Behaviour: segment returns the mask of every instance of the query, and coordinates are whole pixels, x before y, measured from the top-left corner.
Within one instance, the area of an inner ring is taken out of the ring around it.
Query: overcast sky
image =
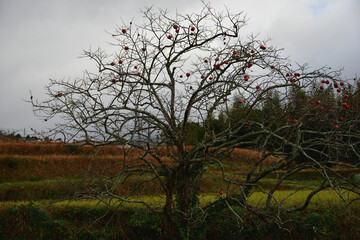
[[[42,98],[45,92],[44,86],[50,78],[73,78],[81,76],[83,71],[92,64],[87,60],[78,58],[85,49],[102,47],[112,50],[107,43],[112,39],[105,31],[111,32],[124,21],[140,22],[141,10],[146,6],[157,8],[168,9],[170,13],[197,13],[202,7],[200,0],[183,0],[179,1],[165,0],[152,1],[148,0],[104,0],[100,1],[82,0],[0,0],[0,129],[17,130],[26,128],[28,134],[30,128],[43,129],[50,127],[53,123],[40,121],[33,115],[31,107],[21,99],[29,99],[29,90],[31,90],[35,98]],[[261,33],[260,37],[264,39],[271,39],[271,45],[284,48],[284,56],[289,56],[298,63],[309,63],[310,66],[319,67],[326,65],[335,69],[344,67],[344,78],[354,78],[356,73],[360,77],[360,0],[218,0],[210,2],[213,7],[223,10],[225,5],[229,7],[233,13],[243,11],[250,19],[246,28],[246,32]]]

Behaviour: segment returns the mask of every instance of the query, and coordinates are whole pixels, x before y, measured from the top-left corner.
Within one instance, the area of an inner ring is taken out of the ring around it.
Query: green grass
[[[130,208],[135,209],[146,208],[143,204],[127,202],[122,202],[120,206],[118,201],[115,199],[105,199],[105,202],[100,202],[97,200],[77,200],[69,201],[71,200],[61,201],[34,201],[33,203],[39,207],[51,204],[56,207],[80,207],[91,208],[99,206],[105,206],[107,205],[124,209]],[[299,206],[304,203],[307,197],[311,192],[310,190],[304,190],[295,192],[290,190],[284,190],[282,191],[276,191],[273,195],[275,199],[285,207]],[[309,206],[325,206],[333,204],[337,205],[344,203],[344,202],[334,190],[324,190],[317,194],[313,197]],[[162,208],[165,202],[165,197],[163,196],[142,196],[138,198],[129,198],[128,201],[142,201],[155,208]],[[267,194],[259,192],[254,192],[248,199],[249,204],[263,207],[267,199]],[[204,194],[200,195],[200,205],[203,206],[217,200],[226,198],[226,193],[222,196],[215,194]],[[16,205],[27,204],[31,201],[7,201],[5,202],[0,202],[0,208],[4,208]],[[343,191],[342,195],[346,201],[356,198],[355,194]],[[273,199],[272,204],[276,203]]]
[[[72,180],[66,179],[58,178],[56,179],[42,179],[38,181],[26,181],[8,182],[0,183],[0,189],[4,187],[22,187],[35,186],[39,186],[51,184],[62,184],[62,183],[71,181],[73,182],[76,180]]]
[[[21,181],[0,183],[0,201],[19,200],[17,201],[26,200],[30,200],[51,199],[56,200],[58,195],[62,200],[68,188],[69,194],[77,189],[73,189],[76,182],[82,180],[57,178],[55,179],[43,179],[36,181]],[[220,190],[224,190],[228,187],[220,174],[210,172],[206,172],[203,177],[200,184],[200,192],[206,195],[217,194]],[[306,179],[301,179],[299,180],[287,180],[283,181],[278,190],[294,190],[302,188],[306,186],[307,191],[314,189],[322,183],[319,179],[312,180]],[[146,183],[138,192],[138,196],[159,195],[163,193],[157,180],[152,183]],[[136,185],[140,181],[149,180],[152,176],[149,174],[145,174],[140,176],[135,176],[128,178],[126,184],[122,186],[122,189],[130,189]],[[259,183],[261,187],[267,190],[271,189],[278,181],[276,178],[264,178]],[[227,177],[236,181],[245,182],[245,176],[234,174],[227,174]]]

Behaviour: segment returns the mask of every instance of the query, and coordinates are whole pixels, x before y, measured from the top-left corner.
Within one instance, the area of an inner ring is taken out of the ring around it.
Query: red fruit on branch
[[[214,78],[210,77],[209,76],[209,80],[212,80]]]
[[[322,102],[319,100],[315,102],[317,103],[315,104],[320,104]]]
[[[134,69],[138,69],[138,67],[136,66],[134,66]]]
[[[145,51],[146,51],[146,48],[144,47],[140,50]]]
[[[339,121],[343,121],[344,120],[342,116],[340,116],[339,119]]]
[[[273,65],[271,65],[271,69],[275,69],[275,66]]]
[[[252,50],[249,52],[253,53],[256,51]]]
[[[349,98],[349,96],[350,95],[346,94],[345,93],[344,98]]]
[[[111,62],[110,65],[113,66],[115,65],[115,62]]]
[[[295,82],[296,80],[297,79],[294,78],[290,79],[290,82]]]
[[[195,27],[191,27],[191,31],[195,31]]]
[[[130,47],[126,46],[125,45],[124,50],[129,50],[129,48]]]
[[[191,74],[190,73],[186,73],[186,76],[189,77],[190,77]]]
[[[238,103],[243,103],[243,101],[242,100],[238,100]]]
[[[337,83],[334,83],[334,88],[338,88],[339,87]]]
[[[215,61],[219,61],[219,58],[216,58]]]
[[[322,83],[326,83],[326,81],[325,80],[321,80]]]
[[[258,85],[257,84],[256,89],[260,89],[260,86]]]
[[[178,27],[175,23],[173,26],[174,29],[178,29]]]
[[[324,83],[329,84],[329,80],[325,80],[327,81]]]
[[[261,155],[260,157],[259,155],[255,158],[260,159],[261,159]]]
[[[164,134],[163,132],[161,133],[160,134],[161,137],[165,135]]]
[[[206,59],[203,61],[206,63],[208,63],[208,60]]]
[[[136,74],[140,76],[141,74],[141,72],[139,72]]]
[[[330,109],[329,112],[332,113],[335,111],[332,109]]]
[[[203,75],[201,75],[201,79],[205,78],[205,76]]]
[[[111,81],[112,83],[116,83],[116,79],[114,77]]]
[[[322,106],[318,109],[321,111],[325,110],[324,109],[324,107]]]
[[[294,73],[294,76],[299,77],[301,75],[298,73]]]
[[[219,190],[219,195],[221,195],[225,192],[222,190],[220,192]]]
[[[224,62],[225,64],[229,64],[229,62],[227,61]]]
[[[64,95],[61,93],[59,93],[55,96],[58,97],[62,97]]]
[[[340,85],[343,86],[344,86],[344,82],[340,82]]]
[[[310,100],[310,104],[313,104],[316,103],[312,100]]]
[[[168,86],[171,87],[173,86],[172,83],[168,83]]]
[[[290,74],[288,71],[286,74],[287,77],[291,75]]]
[[[172,39],[172,35],[168,35],[167,37],[168,39]]]
[[[341,89],[339,88],[338,87],[337,92],[341,92]]]
[[[122,33],[126,34],[125,33],[128,31],[126,29],[122,29]]]
[[[260,49],[265,50],[266,50],[266,47],[264,45],[260,45]]]
[[[333,125],[333,130],[339,129],[337,128],[340,126],[336,125],[334,127]]]
[[[216,64],[215,67],[216,69],[220,69],[221,65],[222,64]]]
[[[234,56],[236,53],[237,55],[237,51],[233,51]]]
[[[324,87],[322,86],[320,86],[320,90],[324,90]]]
[[[118,64],[122,64],[124,62],[120,59],[118,62],[120,63]]]
[[[250,68],[254,65],[252,63],[248,63],[247,66],[247,68]]]
[[[249,76],[247,75],[245,75],[244,78],[245,81],[248,81],[249,80]]]
[[[296,119],[294,119],[293,122],[296,123],[299,121]]]

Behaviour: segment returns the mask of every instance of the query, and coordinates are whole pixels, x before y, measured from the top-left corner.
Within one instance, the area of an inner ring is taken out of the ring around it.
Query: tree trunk
[[[180,168],[178,172],[177,183],[177,191],[176,195],[177,203],[177,216],[182,239],[190,239],[190,211],[192,203],[193,193],[193,189],[191,185],[191,173],[188,165],[184,164],[182,168]]]
[[[173,196],[175,187],[174,182],[174,174],[172,173],[168,178],[167,180],[165,192],[166,192],[166,202],[164,208],[164,214],[165,222],[163,231],[163,235],[164,239],[172,239],[181,240],[180,233],[178,230],[176,223],[175,215],[173,209]]]

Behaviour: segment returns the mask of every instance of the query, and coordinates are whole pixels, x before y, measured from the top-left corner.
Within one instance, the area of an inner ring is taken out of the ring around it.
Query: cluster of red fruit
[[[350,106],[345,102],[341,104],[343,105],[342,106],[347,109],[349,109]]]
[[[340,93],[342,91],[339,86],[340,84],[340,86],[344,86],[346,84],[342,81],[338,84],[339,83],[334,83],[334,88],[338,90],[335,90]],[[349,109],[350,106],[345,102],[341,104],[343,105],[342,106],[347,109]],[[330,84],[329,80],[321,80],[321,83],[326,84]],[[344,94],[344,98],[349,98],[349,95],[348,94]],[[320,86],[320,90],[324,90],[324,87],[322,86]]]
[[[174,28],[176,33],[179,33],[180,29],[178,25],[174,24],[173,27]],[[194,31],[197,29],[193,26],[190,28],[191,32],[190,35],[194,35]],[[174,35],[170,34],[166,37],[170,40],[174,37],[172,36]]]
[[[111,62],[110,64],[111,66],[115,66],[117,64],[115,62]],[[111,80],[112,83],[116,83],[116,79],[114,78],[112,79]],[[123,63],[123,60],[119,59],[121,60],[118,60],[118,63],[121,64]],[[138,74],[140,77],[141,73],[142,72],[137,72],[137,76]],[[138,66],[134,66],[134,69],[138,69]],[[146,48],[142,48],[143,51],[146,51]]]
[[[297,79],[290,76],[292,75],[288,72],[286,73],[286,77],[291,77],[289,80],[291,83],[295,82],[296,80]],[[294,73],[293,76],[296,77],[300,77],[300,74],[298,73]]]
[[[115,66],[117,64],[115,62],[111,62],[110,64],[111,66]],[[122,64],[123,62],[123,60],[119,59],[119,64]]]
[[[319,104],[322,102],[319,100],[315,102],[314,100],[310,100],[310,104]],[[351,107],[345,102],[343,104],[342,102],[342,106],[346,109],[348,109]],[[339,122],[343,121],[344,119],[341,115],[338,119]],[[338,125],[334,125],[333,128],[333,130],[335,130],[339,128],[339,126]],[[319,106],[319,111],[323,111],[324,109],[324,108],[322,105],[320,108]],[[349,98],[349,96],[350,95],[346,94],[345,93],[344,98]],[[332,109],[330,109],[329,112],[332,113],[335,111]],[[293,122],[296,123],[299,121],[296,119],[294,119]],[[345,84],[342,82],[339,84],[342,86]],[[321,80],[324,81],[326,80]]]
[[[340,94],[341,90],[339,87],[339,84],[335,83],[334,84],[334,89],[335,87]],[[325,84],[329,84],[330,83],[329,80],[321,80],[321,83]],[[340,87],[341,86],[344,86],[345,83],[344,82],[340,82]],[[320,86],[320,90],[324,90],[324,86]]]
[[[111,66],[115,66],[116,65],[115,62],[111,62],[110,64]],[[112,83],[116,83],[116,79],[114,78],[112,79],[111,80]],[[120,64],[124,63],[122,62],[124,61],[120,59],[118,62]],[[122,32],[125,33],[126,33],[126,29],[123,29]]]
[[[241,57],[238,55],[238,51],[234,50],[232,53],[232,58],[238,59]],[[214,66],[214,68],[219,69],[221,69],[221,63],[215,63]],[[246,66],[246,68],[250,68],[254,65],[253,64],[252,62],[248,62]],[[260,45],[260,49],[265,50],[266,50],[266,47],[264,45]],[[244,78],[245,81],[247,81],[249,80],[249,76],[247,75],[245,75]],[[226,60],[222,63],[228,65],[230,61]],[[217,58],[215,58],[215,62],[217,62],[220,60],[217,56]],[[208,59],[204,59],[204,62],[207,63],[209,62]],[[260,89],[260,85],[258,85],[257,84],[256,89]],[[255,50],[252,50],[249,52],[254,53],[255,53]],[[243,70],[243,73],[245,73],[245,67],[241,70]],[[202,80],[204,77],[204,75],[201,75]],[[250,54],[245,54],[248,56],[250,56]],[[212,80],[211,76],[209,79]],[[275,66],[271,66],[274,68],[275,68]],[[226,36],[226,33],[225,34]]]
[[[176,33],[179,33],[179,27],[175,24],[174,23],[173,28],[174,28]]]

